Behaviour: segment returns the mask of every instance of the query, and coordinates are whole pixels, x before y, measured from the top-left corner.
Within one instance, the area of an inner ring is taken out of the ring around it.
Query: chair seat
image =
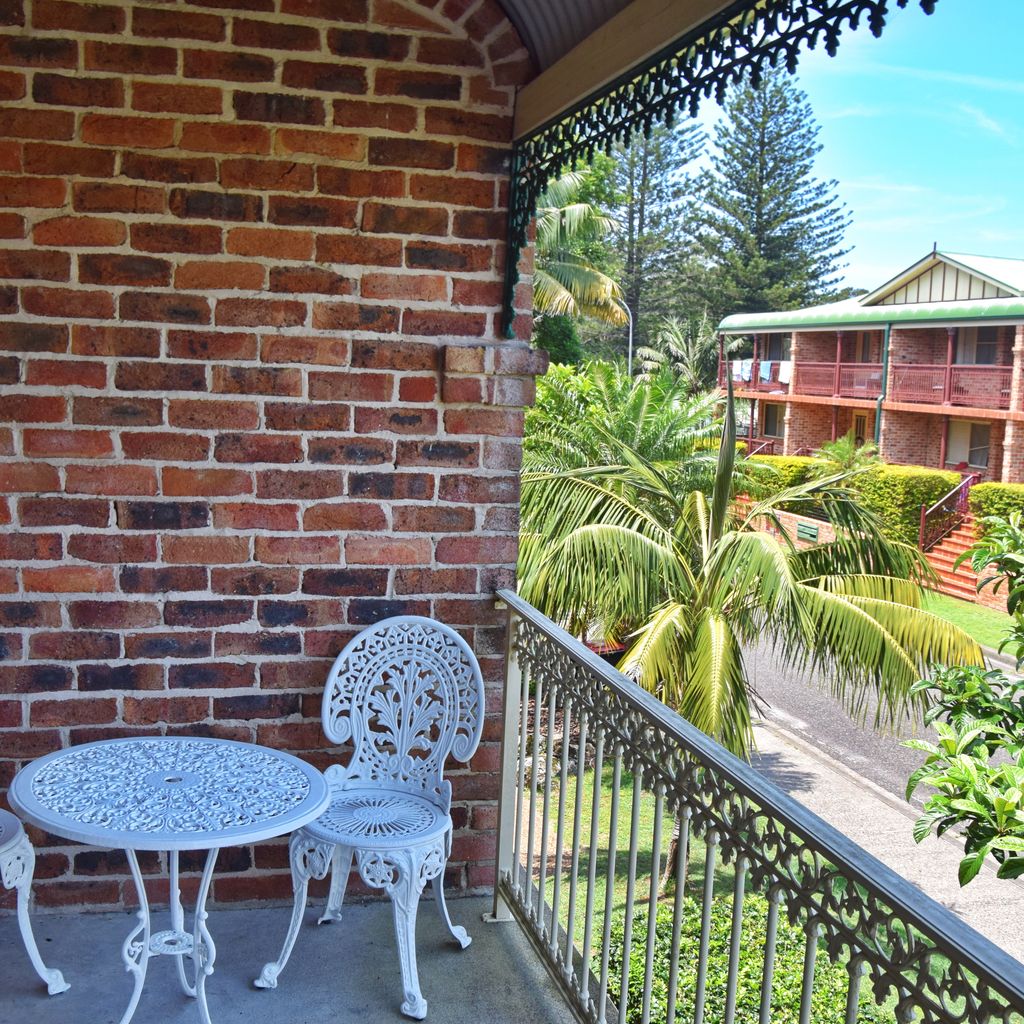
[[[450,816],[426,799],[406,792],[376,788],[335,790],[329,807],[318,819],[304,827],[305,831],[316,839],[359,849],[392,849],[420,844],[443,834],[452,826]]]
[[[22,833],[23,829],[20,821],[14,814],[0,809],[0,850],[14,843]]]

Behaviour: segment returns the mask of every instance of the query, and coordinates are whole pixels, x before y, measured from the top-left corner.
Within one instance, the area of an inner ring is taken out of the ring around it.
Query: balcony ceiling
[[[629,4],[629,0],[518,0],[499,0],[500,5],[516,28],[540,72],[546,70],[579,43]]]

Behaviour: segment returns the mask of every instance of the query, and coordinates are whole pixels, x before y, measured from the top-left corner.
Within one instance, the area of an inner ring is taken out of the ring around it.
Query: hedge
[[[851,478],[849,485],[860,494],[864,505],[879,517],[886,533],[892,538],[916,545],[919,533],[921,505],[931,506],[957,485],[961,479],[959,473],[924,467],[880,463]]]
[[[735,1019],[736,1024],[758,1024],[768,904],[766,897],[750,893],[744,898]],[[805,932],[779,913],[771,1017],[773,1024],[799,1024]],[[729,961],[732,912],[732,897],[716,896],[712,904],[704,1021],[722,1021],[724,1017]],[[810,1019],[817,1024],[843,1024],[849,980],[845,964],[831,962],[823,944],[818,945]],[[700,904],[690,897],[684,899],[677,1002],[675,1023],[693,1021],[701,914]],[[650,1021],[666,1022],[668,986],[671,959],[673,906],[662,902],[657,910]],[[626,1024],[641,1024],[646,951],[647,909],[636,913],[632,930]],[[621,914],[612,924],[609,995],[618,1004],[621,994],[623,919]],[[895,1024],[895,1014],[871,1001],[868,982],[863,982],[857,1024]]]
[[[790,455],[753,455],[749,461],[770,466],[778,476],[773,476],[772,481],[774,489],[783,489],[795,486],[805,482],[809,479],[812,469],[821,461],[813,457]]]
[[[969,507],[972,515],[977,519],[989,516],[999,516],[1007,519],[1014,511],[1024,511],[1024,484],[1008,484],[991,482],[978,484],[971,488],[969,495]]]

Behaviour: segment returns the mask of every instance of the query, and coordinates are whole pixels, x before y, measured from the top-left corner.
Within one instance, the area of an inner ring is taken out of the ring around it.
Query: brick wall
[[[0,206],[0,381],[0,791],[24,761],[72,742],[153,732],[209,734],[272,744],[325,763],[318,702],[329,661],[356,629],[391,613],[430,613],[462,629],[482,660],[495,714],[502,637],[490,593],[511,579],[516,552],[519,434],[540,363],[522,343],[497,342],[513,88],[530,72],[524,50],[493,0],[193,0],[188,3],[84,4],[59,0],[16,0],[0,7]],[[499,737],[493,716],[472,767],[456,775],[452,886],[478,887],[491,881]],[[32,834],[41,849],[39,905],[119,905],[127,891],[123,859]],[[226,851],[214,888],[217,902],[283,897],[290,892],[285,846]],[[528,277],[516,299],[529,310]]]
[[[884,461],[911,465],[937,467],[939,463],[943,422],[942,418],[928,413],[915,413],[887,410],[883,412],[880,440],[880,456]]]
[[[785,450],[786,454],[793,454],[802,448],[818,449],[822,444],[831,440],[831,407],[820,405],[809,405],[793,402],[788,404],[786,416],[786,437]]]

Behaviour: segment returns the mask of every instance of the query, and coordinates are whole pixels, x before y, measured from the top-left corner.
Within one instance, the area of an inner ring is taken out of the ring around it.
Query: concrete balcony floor
[[[213,1024],[245,1021],[254,1024],[340,1024],[400,1021],[401,984],[390,907],[385,901],[345,907],[343,921],[318,928],[314,924],[319,908],[310,907],[292,957],[275,991],[256,990],[252,982],[265,962],[276,957],[290,914],[286,908],[211,910],[208,924],[218,951],[214,974],[208,979],[206,991]],[[474,942],[463,952],[450,942],[431,901],[424,899],[418,915],[418,956],[420,980],[431,1024],[569,1024],[575,1019],[516,923],[486,924],[480,915],[490,909],[490,899],[468,898],[448,901],[453,920],[468,929]],[[32,924],[46,965],[60,969],[71,986],[69,992],[49,998],[23,951],[15,917],[0,917],[0,1024],[117,1024],[133,990],[119,953],[122,942],[135,923],[134,913],[91,914],[35,915]],[[150,960],[147,982],[132,1024],[200,1024],[197,1003],[181,993],[171,956]],[[153,931],[167,927],[165,913],[154,912]]]

